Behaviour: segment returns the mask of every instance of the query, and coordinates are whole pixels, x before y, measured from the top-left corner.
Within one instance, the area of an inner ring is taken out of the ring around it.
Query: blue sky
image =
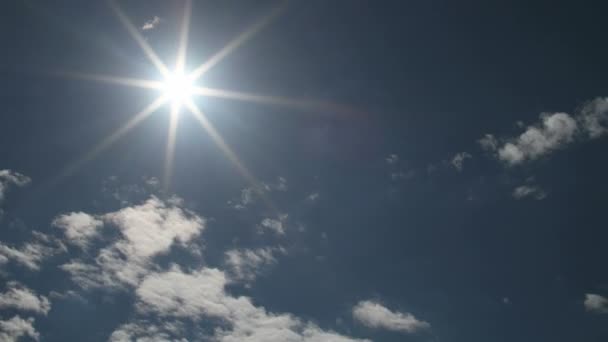
[[[0,341],[434,341],[604,341],[608,339],[608,289],[605,200],[608,189],[608,93],[604,15],[607,6],[599,2],[514,1],[510,2],[392,1],[223,1],[148,1],[88,2],[63,0],[54,2],[24,1],[5,5],[3,62],[1,68],[0,181]],[[158,106],[137,116],[155,100]]]

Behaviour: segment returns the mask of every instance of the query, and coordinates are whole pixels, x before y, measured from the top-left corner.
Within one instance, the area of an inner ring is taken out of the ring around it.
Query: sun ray
[[[212,139],[228,159],[233,163],[237,170],[266,204],[274,213],[279,213],[276,208],[263,192],[265,192],[261,184],[256,178],[244,165],[233,150],[229,147],[216,129],[194,102],[188,100],[185,105],[196,119],[205,131],[210,135]]]
[[[167,140],[167,141],[164,170],[163,181],[163,187],[165,191],[168,191],[170,186],[173,170],[173,163],[174,159],[175,145],[177,130],[179,119],[179,111],[180,109],[178,104],[172,104],[171,109]]]
[[[125,13],[123,12],[115,1],[116,0],[108,0],[109,5],[117,16],[120,21],[123,25],[128,31],[132,37],[138,44],[148,58],[164,77],[169,74],[169,70],[145,40],[139,32],[137,28],[133,25]]]
[[[160,89],[163,87],[163,83],[159,81],[148,80],[142,79],[121,77],[117,76],[97,74],[85,73],[70,71],[57,71],[52,74],[63,77],[77,79],[106,83],[135,87],[151,89]]]
[[[185,64],[188,39],[190,21],[192,4],[191,0],[187,0],[184,6],[184,10],[181,28],[179,45],[178,48],[176,66],[176,71],[182,73],[184,70]]]
[[[288,107],[307,110],[315,110],[323,112],[329,112],[341,114],[353,114],[358,112],[354,109],[340,104],[330,102],[318,101],[268,95],[264,95],[242,92],[206,87],[195,87],[192,92],[197,95],[241,101],[258,103]]]
[[[141,111],[132,117],[130,120],[120,127],[113,133],[105,138],[97,144],[82,157],[74,161],[64,168],[64,169],[57,178],[63,178],[71,175],[86,163],[94,158],[113,144],[123,136],[135,127],[166,102],[166,98],[164,96],[160,96]]]
[[[233,39],[225,46],[208,60],[193,71],[189,76],[194,80],[199,78],[205,73],[221,61],[248,40],[254,36],[278,16],[285,8],[285,2],[281,5],[276,7],[270,12]]]

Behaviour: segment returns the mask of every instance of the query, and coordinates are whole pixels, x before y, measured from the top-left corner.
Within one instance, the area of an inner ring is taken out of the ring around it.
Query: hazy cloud
[[[0,171],[0,202],[3,200],[6,192],[11,185],[20,186],[24,186],[30,183],[31,179],[28,177],[19,173],[6,169]]]
[[[590,312],[597,313],[608,313],[608,298],[595,294],[586,294],[584,302],[585,309]]]
[[[389,164],[394,164],[398,162],[399,160],[399,156],[396,154],[391,154],[385,158],[386,162]]]
[[[157,16],[154,16],[153,18],[145,22],[141,28],[141,29],[145,31],[154,29],[155,28],[161,23],[161,19]]]
[[[461,152],[455,154],[451,161],[451,163],[459,172],[463,170],[465,160],[468,159],[472,158],[471,154],[470,154],[466,152]]]
[[[377,302],[369,300],[361,301],[353,307],[352,313],[355,320],[368,327],[373,328],[377,328],[408,333],[412,333],[421,330],[430,328],[430,324],[419,320],[409,313],[405,313],[392,311]]]
[[[59,240],[44,234],[35,231],[31,234],[35,237],[32,242],[27,242],[20,247],[12,247],[1,242],[0,243],[0,264],[5,263],[11,260],[32,270],[39,270],[41,262],[49,257],[66,251],[65,247]]]
[[[230,278],[236,281],[250,282],[254,280],[258,274],[260,274],[264,268],[268,267],[277,263],[276,254],[285,254],[285,250],[282,248],[275,248],[265,247],[267,248],[249,249],[232,249],[225,252],[225,264],[228,266]]]
[[[522,199],[527,197],[531,197],[537,200],[541,200],[546,198],[546,193],[542,189],[537,186],[527,185],[522,185],[517,187],[513,190],[512,195],[515,199]]]

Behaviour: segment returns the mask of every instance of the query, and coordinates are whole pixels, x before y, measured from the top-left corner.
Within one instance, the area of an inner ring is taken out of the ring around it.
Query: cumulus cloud
[[[73,280],[83,288],[100,287],[104,286],[115,287],[120,287],[126,284],[134,286],[138,283],[141,277],[149,271],[151,258],[168,252],[174,243],[185,245],[202,232],[205,226],[205,221],[200,217],[175,205],[180,202],[166,203],[153,196],[141,205],[130,206],[117,211],[100,216],[104,223],[117,228],[120,233],[120,237],[110,245],[101,249],[93,263],[88,263],[81,260],[74,260],[61,266],[63,270],[71,274]]]
[[[518,164],[526,160],[533,160],[552,151],[560,148],[573,141],[577,128],[577,124],[576,120],[566,113],[556,113],[552,114],[540,114],[541,125],[528,126],[525,132],[518,137],[506,143],[498,149],[498,158],[512,165]]]
[[[553,151],[560,149],[576,140],[599,138],[608,132],[608,98],[597,98],[588,102],[573,115],[565,113],[541,113],[539,123],[525,127],[525,131],[515,138],[508,138],[500,141],[491,134],[487,134],[478,141],[483,148],[496,154],[499,159],[510,165],[515,165],[530,160],[536,159]],[[524,128],[523,124],[517,126]]]
[[[145,31],[154,29],[155,28],[161,23],[161,18],[157,17],[159,16],[154,16],[153,18],[145,22],[141,28],[141,29]]]
[[[459,172],[463,170],[465,160],[468,159],[472,158],[471,154],[470,154],[466,152],[461,152],[455,154],[451,161],[451,163]]]
[[[70,243],[71,243],[84,249],[88,247],[91,239],[98,235],[99,229],[103,226],[103,222],[91,215],[81,212],[75,212],[67,214],[61,215],[54,219],[52,225],[63,230]]]
[[[0,264],[5,263],[12,260],[13,261],[32,270],[39,270],[41,263],[46,259],[54,255],[65,252],[66,248],[61,241],[47,235],[34,231],[33,233],[34,240],[26,243],[21,247],[12,247],[0,242]]]
[[[277,263],[276,254],[284,254],[287,252],[282,248],[277,248],[265,247],[267,248],[251,249],[232,249],[225,252],[225,263],[229,270],[230,278],[236,281],[251,282],[261,273],[264,268],[271,266]]]
[[[597,313],[608,313],[608,298],[602,296],[597,294],[586,294],[584,302],[585,309],[590,312]]]
[[[521,199],[531,197],[537,200],[541,200],[547,197],[546,193],[542,189],[537,186],[527,185],[522,185],[517,187],[513,190],[512,195],[515,199]]]
[[[0,320],[0,341],[9,342],[16,342],[22,337],[26,336],[31,338],[37,341],[39,338],[39,334],[33,326],[34,320],[33,318],[23,319],[19,316],[15,316],[8,320]]]
[[[217,319],[222,321],[226,325],[215,328],[213,340],[225,342],[274,342],[314,342],[344,342],[361,341],[330,331],[324,331],[313,323],[304,321],[289,314],[276,314],[268,312],[265,308],[255,306],[248,297],[234,297],[224,292],[227,279],[223,271],[212,268],[203,268],[190,273],[184,272],[176,265],[166,272],[149,274],[136,290],[137,300],[136,306],[139,314],[156,315],[164,321],[168,318],[182,318],[197,322],[202,320]]]
[[[29,311],[40,314],[45,315],[47,314],[51,307],[50,301],[44,296],[38,295],[30,289],[16,282],[9,282],[7,291],[3,293],[0,293],[0,309],[5,309],[9,308],[13,309],[17,309],[21,311]]]
[[[430,324],[419,320],[409,313],[395,312],[390,310],[378,302],[369,300],[361,301],[353,307],[352,313],[355,320],[368,327],[373,328],[377,328],[406,333],[411,333],[430,328]]]

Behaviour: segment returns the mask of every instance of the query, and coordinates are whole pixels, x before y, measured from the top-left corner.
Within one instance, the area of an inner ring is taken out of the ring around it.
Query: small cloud
[[[415,172],[414,170],[410,170],[406,172],[401,171],[397,172],[394,172],[390,174],[391,180],[395,181],[409,179],[415,176]]]
[[[413,333],[421,330],[428,329],[431,327],[429,323],[416,319],[411,313],[405,313],[397,311],[392,311],[381,304],[377,302],[369,300],[364,301],[360,301],[357,305],[353,307],[352,312],[354,319],[360,323],[370,328],[377,328],[406,333]]]
[[[0,171],[0,201],[3,200],[6,192],[11,185],[14,185],[20,187],[24,186],[30,183],[31,179],[28,177],[19,173],[6,169]]]
[[[496,138],[491,134],[485,134],[482,138],[478,140],[478,142],[482,148],[483,149],[487,151],[495,151],[498,147],[498,142]]]
[[[506,305],[510,305],[511,304],[511,300],[507,297],[503,297],[505,298],[502,298],[502,302]]]
[[[546,198],[547,194],[540,188],[536,186],[526,185],[522,185],[517,187],[513,190],[512,195],[515,199],[522,199],[527,197],[531,197],[537,200],[541,200]]]
[[[307,196],[307,200],[314,202],[314,201],[318,200],[320,196],[319,192],[314,192],[312,193]]]
[[[389,164],[395,164],[400,160],[398,155],[396,154],[390,154],[389,156],[385,158],[386,162]]]
[[[472,158],[471,154],[470,154],[466,152],[462,152],[458,153],[452,158],[451,163],[459,172],[463,170],[464,166],[464,163],[466,159],[470,159]]]
[[[161,23],[161,19],[157,16],[154,16],[153,18],[145,22],[141,28],[141,29],[145,31],[154,29],[155,28]]]
[[[265,228],[275,232],[276,234],[280,235],[284,235],[285,233],[285,222],[288,216],[287,214],[282,214],[280,215],[279,215],[278,219],[267,218],[263,219],[261,223],[260,224],[261,228]]]
[[[587,311],[594,313],[608,313],[608,298],[595,294],[585,294],[584,306]]]
[[[277,253],[284,254],[287,252],[282,248],[275,248],[265,247],[267,248],[251,249],[234,249],[230,250],[225,253],[225,263],[228,267],[230,271],[231,279],[248,283],[252,281],[266,268],[277,263],[277,260],[275,256]]]

